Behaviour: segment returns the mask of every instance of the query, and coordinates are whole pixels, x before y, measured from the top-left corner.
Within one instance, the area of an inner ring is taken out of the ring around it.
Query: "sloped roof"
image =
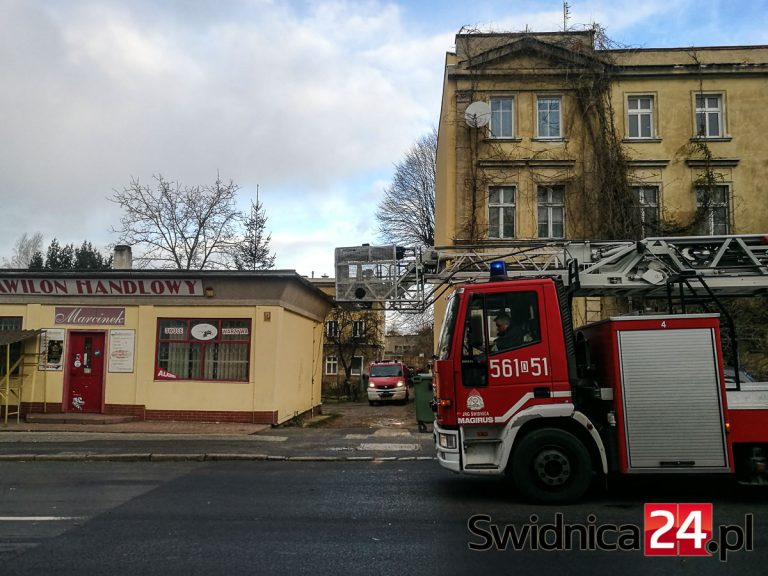
[[[38,330],[30,329],[28,330],[4,330],[0,331],[0,346],[3,346],[27,340],[35,337],[44,331],[43,330],[37,329]]]
[[[594,50],[576,49],[574,44],[570,46],[557,43],[546,42],[531,35],[521,35],[517,34],[510,36],[509,42],[494,46],[479,53],[468,57],[462,63],[468,68],[481,68],[489,65],[493,65],[504,59],[514,58],[524,55],[537,55],[553,61],[566,63],[600,72],[604,71],[610,65],[598,57]]]

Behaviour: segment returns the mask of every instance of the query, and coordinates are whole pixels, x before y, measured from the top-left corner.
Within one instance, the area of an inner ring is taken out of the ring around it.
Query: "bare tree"
[[[3,267],[7,268],[24,269],[28,269],[35,253],[42,252],[43,238],[42,234],[38,232],[31,234],[25,232],[15,241],[13,249],[13,253],[10,259],[3,259]]]
[[[356,358],[361,356],[365,353],[379,355],[383,342],[383,332],[384,320],[380,312],[339,307],[331,311],[328,320],[333,326],[332,332],[326,334],[328,348],[332,350],[343,370],[344,380],[338,383],[337,392],[339,396],[345,396],[353,400],[359,400],[362,390],[361,384],[362,375],[359,380],[353,378],[352,369]]]
[[[384,197],[379,204],[376,214],[381,238],[386,242],[408,246],[418,246],[429,247],[434,245],[435,225],[435,170],[437,143],[437,132],[434,127],[431,132],[423,136],[410,148],[401,161],[395,164],[395,172],[392,183],[384,191]]]
[[[235,267],[239,270],[264,270],[273,268],[275,260],[275,254],[270,252],[269,244],[271,239],[271,234],[266,233],[266,226],[267,218],[262,204],[257,198],[256,202],[251,202],[250,214],[243,216],[244,235],[241,241],[233,246],[233,256]]]
[[[387,333],[393,335],[413,335],[423,333],[434,330],[434,318],[433,307],[431,306],[421,312],[410,312],[406,313],[394,312],[388,312],[387,323]]]
[[[114,193],[110,199],[124,209],[120,228],[111,230],[119,235],[118,243],[141,247],[144,251],[134,259],[140,263],[180,269],[202,269],[223,268],[232,267],[232,248],[237,242],[237,236],[242,216],[235,206],[236,196],[239,186],[232,181],[224,182],[219,175],[212,185],[198,186],[183,186],[179,183],[166,180],[160,175],[156,175],[154,188],[141,184],[139,180],[134,178],[127,187]]]

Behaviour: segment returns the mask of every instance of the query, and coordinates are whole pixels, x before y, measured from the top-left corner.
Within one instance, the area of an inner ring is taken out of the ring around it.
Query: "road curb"
[[[104,454],[89,454],[91,453],[85,455],[85,460],[92,461],[120,461],[125,462],[148,461],[152,458],[150,453]]]
[[[324,462],[382,462],[397,461],[401,462],[435,460],[435,457],[393,456],[377,456],[341,457],[312,455],[298,456],[273,455],[238,453],[214,453],[208,454],[192,453],[188,454],[176,453],[160,453],[152,454],[148,453],[106,454],[78,453],[59,453],[55,454],[0,454],[0,462],[45,461],[79,461],[150,462],[178,462],[193,461],[197,462],[248,461]]]
[[[214,454],[205,454],[205,460],[210,461],[264,461],[268,459],[268,455],[264,454],[233,453],[214,453]]]
[[[0,455],[0,462],[5,461],[30,461],[35,459],[36,455],[34,454],[12,454],[8,455],[2,454],[4,455]]]

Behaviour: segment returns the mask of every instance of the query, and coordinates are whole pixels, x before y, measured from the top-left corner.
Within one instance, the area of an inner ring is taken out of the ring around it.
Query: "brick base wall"
[[[21,403],[21,415],[23,416],[29,413],[62,413],[62,407],[61,403],[48,402],[45,406],[42,402],[34,402],[32,403],[26,402]]]
[[[107,404],[104,408],[104,414],[126,415],[130,415],[139,420],[145,420],[145,406],[141,405],[125,405]]]
[[[138,420],[169,421],[224,422],[274,425],[278,424],[278,411],[214,411],[192,410],[156,410],[148,409],[143,405],[126,405],[106,404],[104,410],[104,414],[130,415]],[[39,414],[44,412],[43,404],[38,402],[32,403],[24,402],[21,406],[22,417],[29,413]],[[48,403],[45,412],[50,413],[62,413],[62,407],[60,403]],[[319,405],[314,408],[314,415],[322,414],[322,407]],[[299,416],[308,416],[312,415],[312,410],[308,410]],[[0,407],[0,416],[4,408]]]
[[[171,410],[146,410],[145,415],[145,420],[187,421],[210,422],[220,422],[243,423],[264,424],[273,425],[277,423],[277,411],[261,411],[257,412],[235,411],[191,411],[187,410],[183,411]]]

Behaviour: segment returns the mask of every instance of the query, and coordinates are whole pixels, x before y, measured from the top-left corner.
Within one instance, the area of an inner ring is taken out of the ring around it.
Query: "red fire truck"
[[[503,261],[493,261],[482,283],[477,281],[478,262],[489,262],[494,255],[478,254],[471,258],[474,281],[468,281],[466,264],[455,264],[464,257],[437,253],[421,257],[413,269],[427,271],[432,261],[434,277],[462,279],[450,295],[433,365],[436,414],[434,430],[439,464],[454,472],[491,475],[509,474],[522,497],[539,502],[568,502],[582,497],[596,477],[617,474],[735,474],[742,483],[768,484],[768,384],[735,382],[732,390],[725,387],[724,366],[729,362],[739,375],[737,341],[733,338],[732,356],[725,358],[721,344],[721,319],[730,333],[733,324],[724,307],[715,313],[687,313],[692,303],[719,302],[723,297],[768,294],[768,236],[745,236],[657,238],[635,243],[544,245],[506,256],[514,277],[508,278]],[[673,313],[615,316],[574,330],[570,319],[573,295],[629,296],[644,299],[664,297]],[[369,283],[357,286],[357,300],[371,289],[369,277],[356,275],[354,264],[348,257],[337,272]],[[397,282],[407,286],[406,274]]]

